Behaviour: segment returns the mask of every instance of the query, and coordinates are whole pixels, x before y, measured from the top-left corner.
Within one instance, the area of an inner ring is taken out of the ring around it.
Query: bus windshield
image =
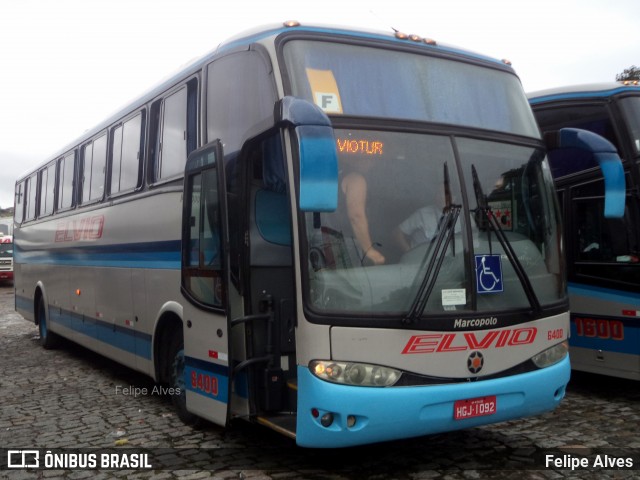
[[[0,258],[11,258],[13,255],[13,243],[4,243],[0,241]]]
[[[325,314],[408,314],[418,295],[422,295],[424,315],[449,311],[502,310],[531,307],[532,296],[542,305],[550,305],[564,298],[565,288],[561,273],[560,233],[555,198],[551,189],[551,176],[542,151],[536,148],[512,145],[461,137],[391,132],[339,129],[335,131],[340,164],[338,209],[333,213],[306,213],[306,235],[309,252],[308,299],[313,310]],[[362,178],[366,184],[366,212],[372,245],[384,258],[384,262],[374,266],[359,242],[349,213],[346,187],[353,178]],[[517,269],[525,269],[530,282],[529,286],[518,276]],[[515,261],[509,258],[509,250],[514,251]],[[421,293],[423,282],[430,287]]]
[[[450,124],[493,130],[538,138],[539,132],[518,79],[515,75],[507,74],[498,67],[492,68],[434,57],[384,49],[325,42],[299,40],[287,42],[284,50],[286,63],[294,95],[316,103],[328,114],[336,114],[403,119]]]
[[[620,103],[629,131],[633,145],[634,151],[636,154],[640,154],[640,96],[623,98]]]
[[[306,297],[311,310],[323,315],[389,315],[415,318],[446,312],[505,311],[515,309],[535,309],[565,300],[557,206],[551,176],[541,148],[466,137],[460,128],[482,129],[539,139],[538,130],[516,75],[495,68],[410,53],[348,45],[298,40],[285,44],[285,58],[294,95],[312,101],[330,115],[390,118],[456,126],[444,135],[341,128],[335,130],[339,164],[338,209],[331,213],[306,213],[306,243],[309,259]],[[365,211],[354,212],[351,194],[355,190],[366,203]],[[363,237],[358,215],[366,220],[367,236]]]

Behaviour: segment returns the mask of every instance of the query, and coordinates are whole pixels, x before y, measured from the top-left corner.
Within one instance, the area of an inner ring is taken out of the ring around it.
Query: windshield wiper
[[[537,297],[534,289],[522,265],[518,259],[510,243],[496,218],[495,218],[484,194],[482,188],[475,166],[472,164],[471,166],[474,191],[478,208],[486,219],[486,223],[489,228],[489,245],[491,245],[490,231],[494,232],[514,270],[524,290],[530,304],[536,313],[541,310],[540,302]]]
[[[415,322],[422,314],[436,282],[437,276],[446,255],[446,251],[453,237],[454,229],[461,209],[461,205],[450,205],[445,210],[439,222],[437,235],[432,242],[427,251],[425,259],[430,257],[426,270],[413,302],[409,310],[402,320],[402,324],[410,324]]]

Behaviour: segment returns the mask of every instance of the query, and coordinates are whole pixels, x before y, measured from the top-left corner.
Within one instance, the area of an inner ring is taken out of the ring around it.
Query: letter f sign
[[[338,95],[334,93],[322,92],[315,92],[315,98],[316,104],[324,111],[330,113],[341,113],[342,109],[341,108],[340,101]]]

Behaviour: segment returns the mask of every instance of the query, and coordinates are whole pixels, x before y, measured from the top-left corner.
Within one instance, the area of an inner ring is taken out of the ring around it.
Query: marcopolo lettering
[[[461,319],[456,319],[454,323],[454,328],[466,328],[475,327],[477,328],[487,326],[493,326],[497,325],[498,321],[497,317],[489,317],[487,318]]]

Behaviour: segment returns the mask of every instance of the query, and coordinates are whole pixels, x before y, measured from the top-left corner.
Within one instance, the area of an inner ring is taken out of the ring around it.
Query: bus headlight
[[[532,360],[538,368],[544,368],[552,365],[560,361],[565,358],[568,353],[568,342],[564,341],[532,357]]]
[[[310,362],[309,367],[312,373],[319,378],[330,382],[348,385],[369,386],[391,386],[397,382],[401,375],[401,371],[391,368],[382,366],[353,362],[341,362],[318,360]]]

